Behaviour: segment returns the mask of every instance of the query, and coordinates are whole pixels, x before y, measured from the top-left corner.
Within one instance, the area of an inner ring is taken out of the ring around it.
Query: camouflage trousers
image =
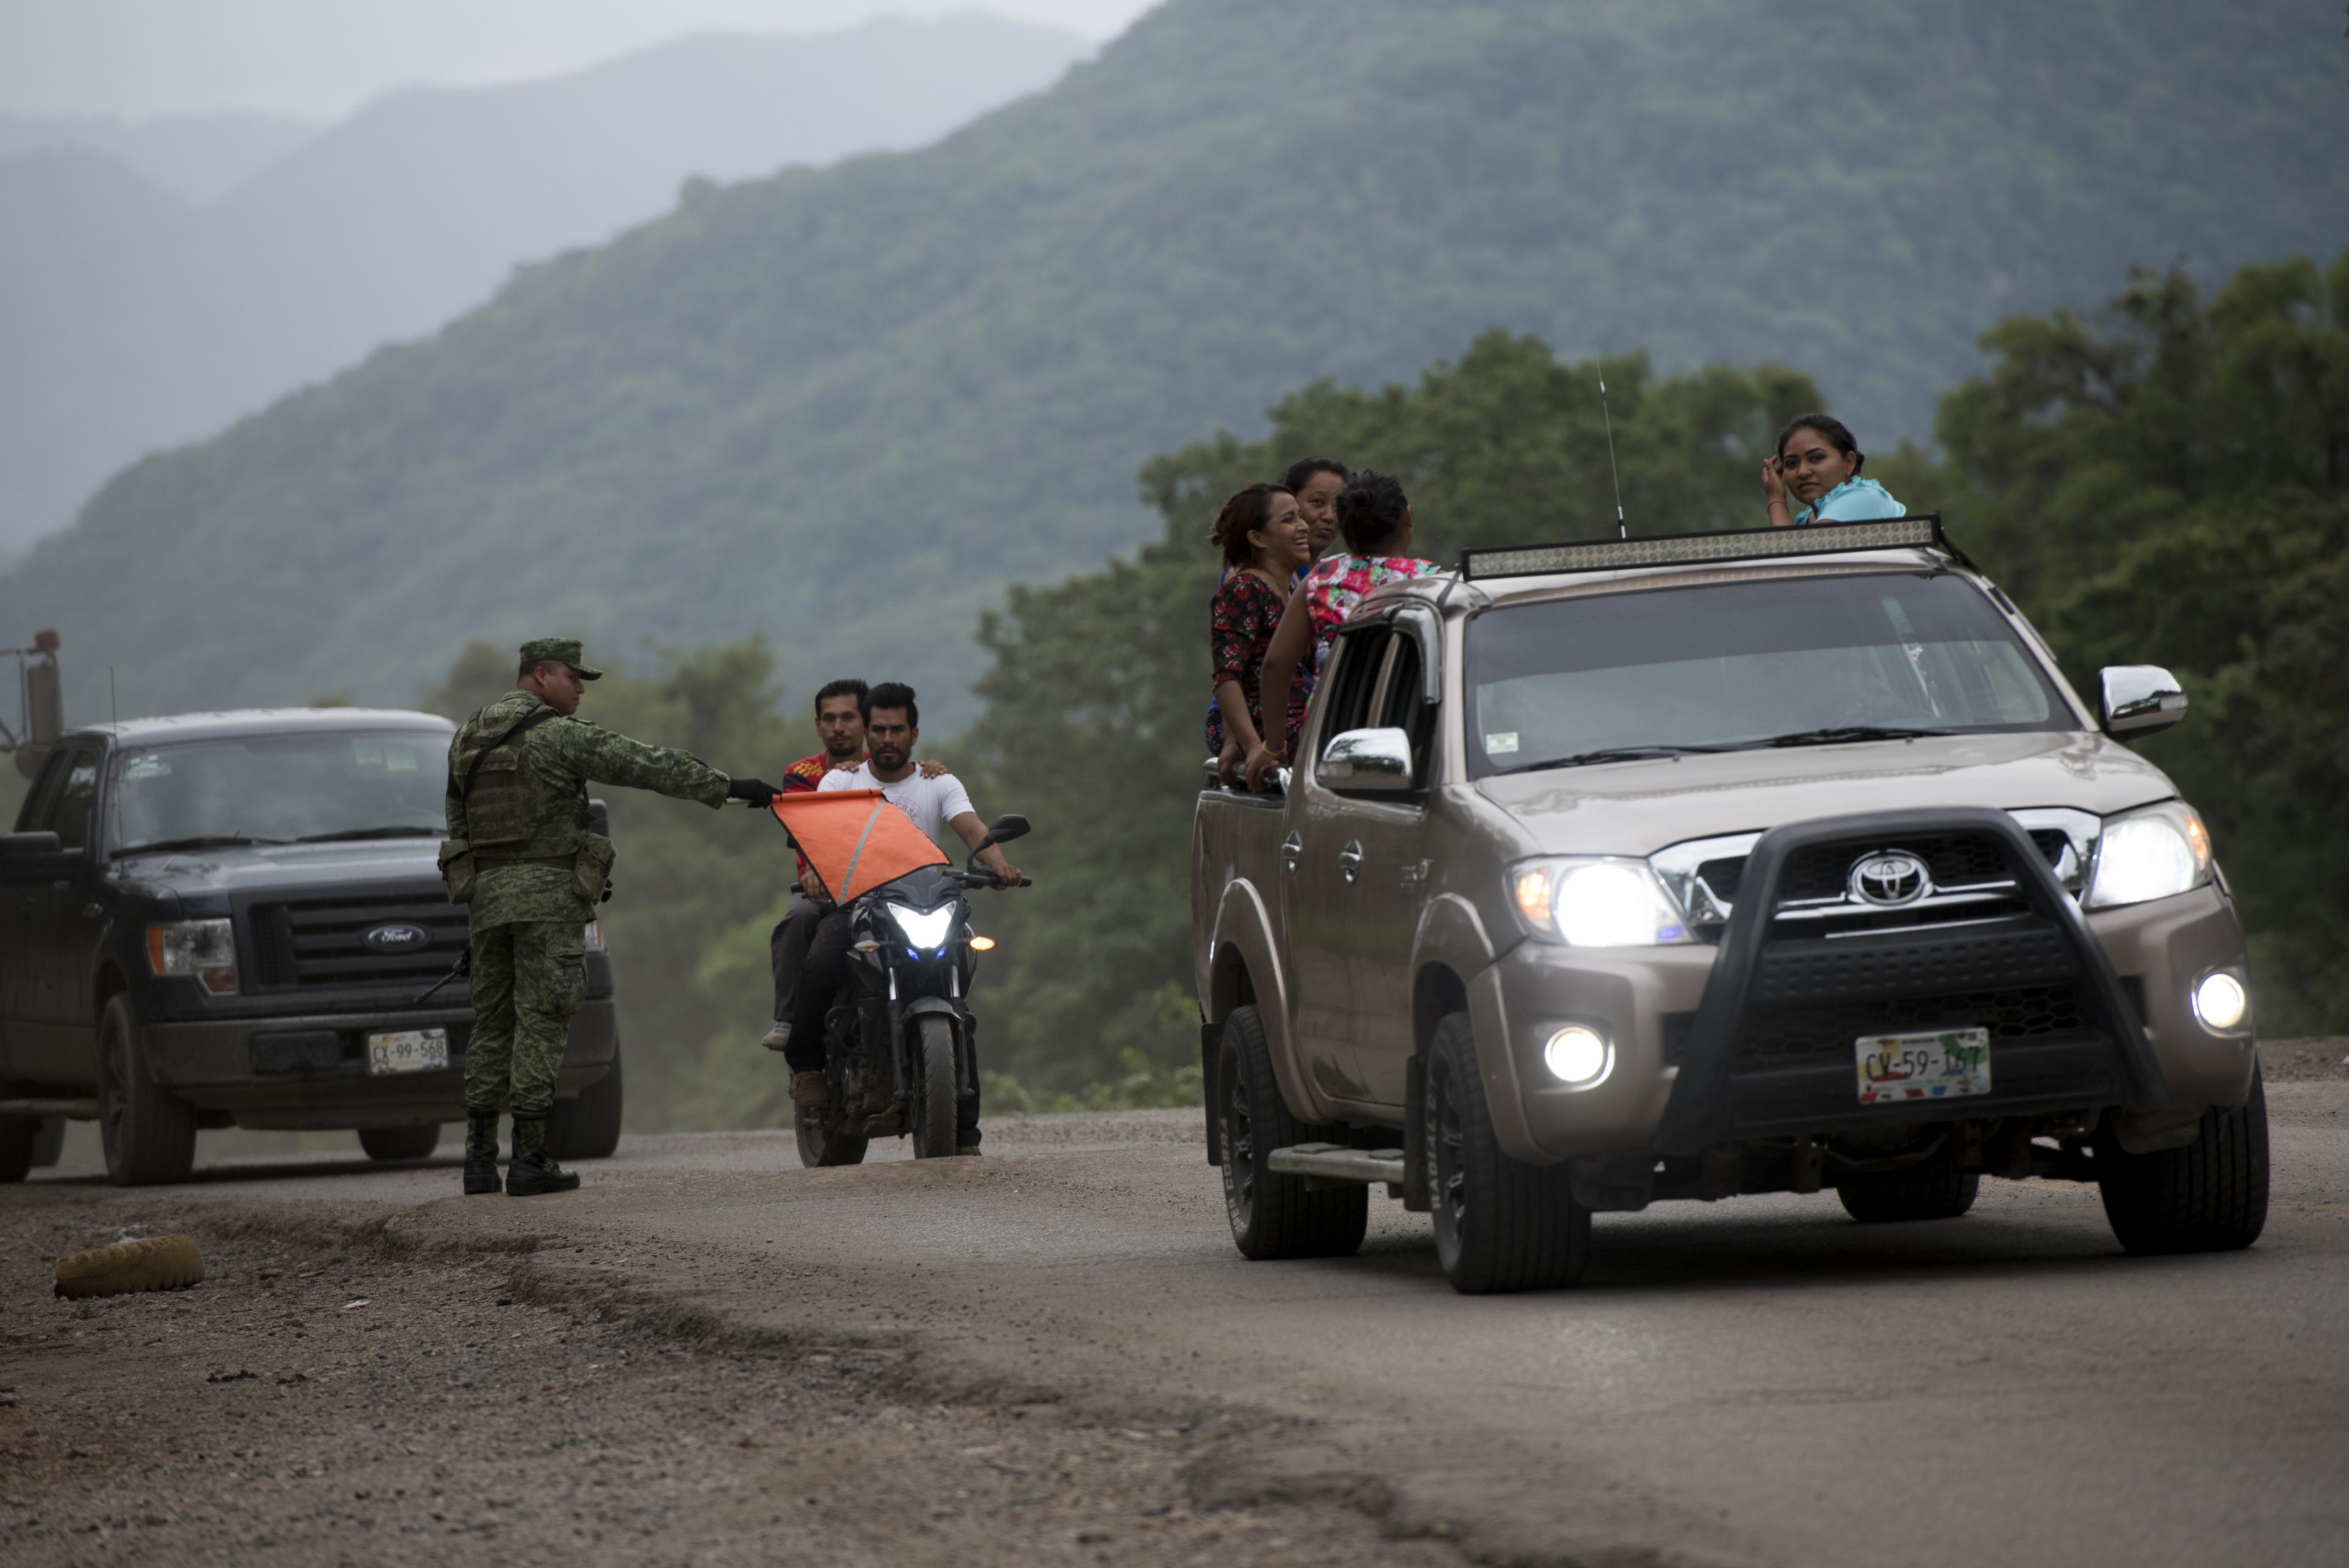
[[[520,1116],[543,1116],[553,1106],[571,1018],[582,1002],[585,985],[583,923],[574,919],[556,921],[514,921],[472,929],[471,987],[475,1019],[465,1057],[465,1102],[470,1114],[493,1116],[507,1104]]]

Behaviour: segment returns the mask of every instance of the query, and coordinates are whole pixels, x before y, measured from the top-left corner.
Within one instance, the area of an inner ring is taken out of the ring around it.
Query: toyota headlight
[[[2085,907],[2093,909],[2136,904],[2187,892],[2211,880],[2213,859],[2209,834],[2198,814],[2181,802],[2170,801],[2106,819],[2099,838]]]
[[[1526,931],[1538,939],[1579,947],[1624,947],[1683,944],[1692,940],[1684,916],[1644,861],[1628,858],[1571,857],[1523,862],[1510,871],[1511,902]]]
[[[932,910],[917,910],[903,904],[891,903],[887,906],[893,919],[910,946],[922,950],[935,950],[945,945],[957,911],[951,903]]]
[[[159,977],[184,975],[195,977],[207,992],[216,995],[233,994],[240,989],[232,922],[227,919],[207,919],[150,925],[147,929],[147,950],[152,972]]]

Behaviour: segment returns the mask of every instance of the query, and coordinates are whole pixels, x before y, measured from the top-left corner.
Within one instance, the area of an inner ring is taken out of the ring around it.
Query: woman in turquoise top
[[[1906,510],[1879,483],[1860,477],[1865,460],[1848,429],[1841,421],[1823,414],[1806,414],[1792,421],[1779,435],[1776,457],[1764,462],[1762,481],[1772,526],[1805,525],[1821,522],[1851,522],[1903,517]],[[1802,509],[1789,514],[1789,498]]]

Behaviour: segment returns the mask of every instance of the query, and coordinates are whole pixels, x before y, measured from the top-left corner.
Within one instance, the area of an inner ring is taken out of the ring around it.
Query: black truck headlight
[[[159,977],[185,975],[194,977],[207,992],[215,995],[234,994],[240,988],[232,921],[227,919],[206,919],[149,925],[147,929],[147,950],[152,972]]]
[[[2213,858],[2209,833],[2199,815],[2181,802],[2170,801],[2107,818],[2101,832],[2084,907],[2094,909],[2136,904],[2188,892],[2211,880]]]

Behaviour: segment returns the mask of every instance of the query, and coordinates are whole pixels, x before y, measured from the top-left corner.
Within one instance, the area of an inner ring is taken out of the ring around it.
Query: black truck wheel
[[[0,1117],[0,1184],[24,1181],[32,1168],[36,1144],[44,1125],[39,1117]]]
[[[441,1127],[436,1123],[419,1127],[373,1127],[359,1129],[357,1135],[362,1150],[372,1159],[378,1161],[405,1161],[423,1159],[430,1156],[438,1147],[441,1135]]]
[[[1305,1177],[1271,1173],[1267,1165],[1272,1150],[1302,1143],[1340,1141],[1342,1128],[1299,1123],[1280,1098],[1257,1007],[1235,1009],[1223,1024],[1216,1075],[1216,1113],[1223,1157],[1222,1178],[1232,1235],[1241,1253],[1253,1260],[1350,1255],[1360,1248],[1367,1228],[1368,1188],[1361,1184],[1309,1190]]]
[[[150,1071],[143,1033],[128,997],[118,994],[109,1002],[100,1021],[98,1046],[99,1122],[104,1157],[110,1180],[123,1187],[184,1180],[192,1167],[196,1126],[193,1110],[168,1096],[155,1084]]]
[[[2093,1154],[2101,1196],[2110,1226],[2125,1249],[2133,1253],[2160,1254],[2236,1250],[2250,1246],[2262,1231],[2270,1196],[2269,1133],[2262,1083],[2256,1070],[2251,1094],[2244,1106],[2233,1110],[2205,1109],[2194,1142],[2183,1147],[2146,1154],[2127,1154],[2106,1131],[2100,1136]]]
[[[1590,1213],[1574,1201],[1566,1166],[1537,1167],[1513,1160],[1501,1149],[1492,1124],[1467,1015],[1454,1012],[1438,1023],[1426,1064],[1426,1157],[1439,1262],[1456,1292],[1485,1293],[1551,1288],[1572,1283],[1585,1271],[1589,1249]]]
[[[1850,1218],[1861,1223],[1872,1223],[1952,1219],[1965,1214],[1976,1200],[1981,1181],[1978,1173],[1926,1175],[1853,1175],[1839,1181],[1835,1191]]]
[[[595,1159],[611,1157],[619,1139],[624,1106],[624,1090],[620,1046],[616,1039],[609,1072],[569,1100],[558,1099],[550,1111],[547,1136],[549,1150],[558,1161]]]

